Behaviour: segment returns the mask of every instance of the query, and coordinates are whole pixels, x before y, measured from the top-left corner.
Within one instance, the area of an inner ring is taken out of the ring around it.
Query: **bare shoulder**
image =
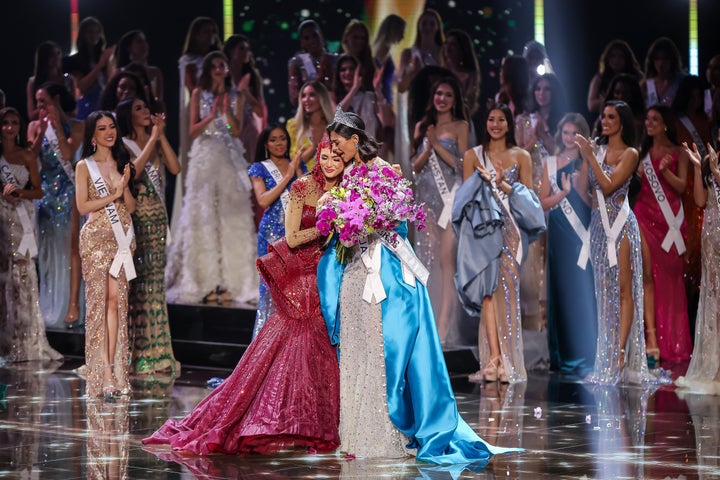
[[[530,153],[518,146],[512,146],[509,150],[511,157],[519,163],[522,161],[525,162],[525,161],[530,162],[531,158]]]

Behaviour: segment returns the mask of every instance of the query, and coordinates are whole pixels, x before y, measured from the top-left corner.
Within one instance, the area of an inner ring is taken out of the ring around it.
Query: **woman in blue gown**
[[[290,187],[296,178],[306,172],[305,164],[300,162],[300,156],[289,160],[290,137],[284,126],[278,124],[267,126],[259,136],[255,153],[255,161],[248,169],[248,174],[252,182],[254,194],[258,204],[264,211],[258,227],[257,244],[258,259],[268,253],[268,246],[285,235],[285,220],[284,211],[289,200]],[[259,297],[255,324],[252,337],[255,338],[269,316],[273,313],[272,300],[265,282],[261,279],[259,285]]]
[[[83,123],[68,116],[76,107],[76,101],[62,84],[47,83],[40,86],[35,94],[40,118],[30,123],[28,130],[28,136],[34,152],[39,155],[41,183],[44,195],[36,204],[39,235],[39,248],[38,259],[40,306],[46,325],[56,327],[65,324],[71,329],[82,316],[82,303],[80,299],[81,272],[79,250],[79,216],[75,203],[74,167],[76,154],[82,141],[84,130]]]
[[[573,176],[587,176],[587,165],[580,158],[574,135],[589,136],[589,128],[584,118],[578,113],[567,113],[558,124],[557,142],[561,147],[557,155],[548,157],[544,167],[540,198],[544,210],[548,212],[547,253],[547,325],[551,370],[584,375],[593,368],[597,335],[597,316],[595,302],[593,275],[589,255],[590,196],[574,188]]]
[[[427,278],[427,269],[416,263],[415,268],[400,260],[393,251],[404,250],[411,263],[417,259],[405,238],[408,226],[403,222],[394,231],[400,238],[391,250],[375,233],[368,240],[370,257],[380,256],[380,278],[387,297],[381,301],[366,302],[363,298],[363,290],[368,273],[358,252],[346,265],[339,262],[332,244],[325,252],[318,267],[318,284],[323,312],[333,344],[340,344],[340,426],[341,450],[351,456],[397,458],[413,454],[421,461],[439,464],[470,464],[484,466],[493,454],[508,450],[488,445],[459,416],[443,355],[427,290],[418,278]],[[339,111],[328,128],[334,154],[355,164],[387,164],[377,157],[377,143],[365,133],[363,121],[355,114]],[[409,267],[413,274],[412,280],[402,274]]]

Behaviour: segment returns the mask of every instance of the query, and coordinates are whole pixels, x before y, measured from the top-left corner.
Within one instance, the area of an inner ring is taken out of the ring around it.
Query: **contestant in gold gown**
[[[80,233],[80,251],[83,275],[86,285],[86,300],[87,304],[85,353],[87,369],[86,393],[89,398],[102,395],[107,398],[120,394],[127,395],[131,392],[128,376],[130,356],[128,338],[128,280],[135,277],[131,256],[135,246],[130,214],[135,210],[135,199],[129,181],[134,175],[134,167],[119,140],[114,118],[110,112],[99,111],[91,114],[85,121],[85,137],[81,161],[76,166],[76,197],[78,209],[81,215],[88,215],[88,219]],[[110,219],[120,224],[128,243],[120,249]],[[115,259],[121,261],[129,256],[131,260],[122,262],[118,272],[111,268]],[[94,168],[98,170],[100,179],[91,174]],[[105,206],[115,207],[113,212]],[[101,178],[103,185],[98,184]]]

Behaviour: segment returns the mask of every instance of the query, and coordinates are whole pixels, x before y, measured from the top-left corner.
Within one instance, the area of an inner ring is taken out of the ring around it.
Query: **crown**
[[[356,130],[363,130],[364,128],[359,123],[360,117],[353,113],[347,113],[343,111],[339,104],[336,109],[335,115],[333,119],[333,123],[341,124]]]

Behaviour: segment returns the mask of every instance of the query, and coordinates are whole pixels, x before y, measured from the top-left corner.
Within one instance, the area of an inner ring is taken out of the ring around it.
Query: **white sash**
[[[712,118],[712,93],[710,89],[709,88],[704,90],[704,109],[706,113],[709,118]]]
[[[165,211],[167,221],[169,222],[169,217],[167,213],[167,209],[165,199],[165,194],[158,168],[148,160],[146,163],[144,170],[151,182],[162,204]],[[141,155],[142,151],[137,143],[133,140],[126,137],[121,138],[125,145],[133,154],[136,158]],[[168,223],[166,234],[166,244],[171,244],[171,231]]]
[[[318,73],[312,58],[309,53],[301,53],[297,55],[303,63],[304,68],[309,76],[304,80],[306,81],[313,80],[317,78]]]
[[[664,218],[669,228],[669,230],[663,240],[661,247],[665,252],[669,252],[673,244],[675,244],[679,255],[682,255],[686,249],[680,230],[680,228],[684,220],[684,211],[681,204],[677,215],[674,214],[660,182],[656,172],[653,167],[649,153],[642,159],[643,168],[646,178],[650,186]]]
[[[134,235],[134,230],[131,223],[126,233],[124,231],[116,208],[114,202],[110,202],[104,207],[111,225],[118,247],[117,251],[110,268],[110,275],[118,279],[121,268],[125,267],[126,279],[129,281],[136,278],[136,274],[130,249]],[[91,178],[100,198],[110,195],[105,183],[93,158],[87,158],[86,161]]]
[[[30,257],[36,257],[38,253],[38,248],[33,228],[33,223],[27,210],[26,201],[22,200],[15,205],[15,209],[18,215],[19,220],[23,229],[23,234],[16,253],[23,257],[28,253]],[[12,184],[19,188],[21,188],[10,168],[9,164],[4,156],[0,156],[0,173],[5,184]]]
[[[376,232],[379,239],[401,262],[403,281],[410,286],[416,286],[415,280],[416,278],[425,286],[429,277],[429,271],[416,256],[408,244],[396,233],[392,231],[381,230]],[[371,256],[369,243],[367,237],[362,237],[359,243],[361,258],[367,270],[366,280],[363,292],[363,300],[369,303],[380,303],[387,297],[381,278],[381,248],[377,244]]]
[[[48,121],[45,133],[45,137],[63,169],[74,186],[75,182],[75,175],[72,163],[68,160],[66,161],[63,157],[59,145],[59,141],[55,131],[50,122]]]
[[[614,222],[610,226],[609,217],[606,208],[605,196],[599,187],[596,191],[596,195],[598,202],[601,219],[607,240],[609,266],[613,267],[617,265],[617,253],[615,247],[619,236],[630,212],[629,201],[627,194]],[[605,159],[606,149],[604,146],[600,146],[596,154],[599,164],[602,165]]]
[[[569,223],[582,243],[581,249],[578,257],[577,264],[581,269],[585,270],[589,261],[590,249],[590,239],[589,232],[585,227],[567,198],[565,197],[560,201],[558,205]],[[560,190],[557,184],[557,156],[549,156],[547,159],[548,174],[552,192],[557,194]]]
[[[513,227],[517,232],[519,241],[518,246],[518,250],[516,253],[515,258],[518,264],[522,263],[523,254],[522,237],[519,227],[511,211],[509,204],[509,195],[504,192],[497,184],[497,173],[492,162],[486,159],[484,154],[482,145],[473,148],[477,156],[482,162],[484,166],[489,172],[491,176],[491,182],[493,189],[505,208],[505,209]]]
[[[435,150],[427,143],[427,146],[430,150],[430,155],[428,161],[436,186],[441,197],[442,198],[443,206],[440,216],[438,218],[437,223],[440,228],[445,229],[450,221],[451,217],[451,213],[454,196],[457,189],[457,185],[453,186],[452,190],[449,189],[446,182]]]
[[[282,179],[282,175],[279,169],[272,160],[268,159],[262,161],[262,163],[270,174],[273,179],[276,183],[276,185],[280,185]],[[288,190],[284,189],[280,196],[283,211],[285,211],[289,202],[290,198]]]
[[[652,78],[646,80],[647,97],[647,101],[646,108],[648,108],[654,105],[659,104],[659,101],[657,93],[654,79]]]

